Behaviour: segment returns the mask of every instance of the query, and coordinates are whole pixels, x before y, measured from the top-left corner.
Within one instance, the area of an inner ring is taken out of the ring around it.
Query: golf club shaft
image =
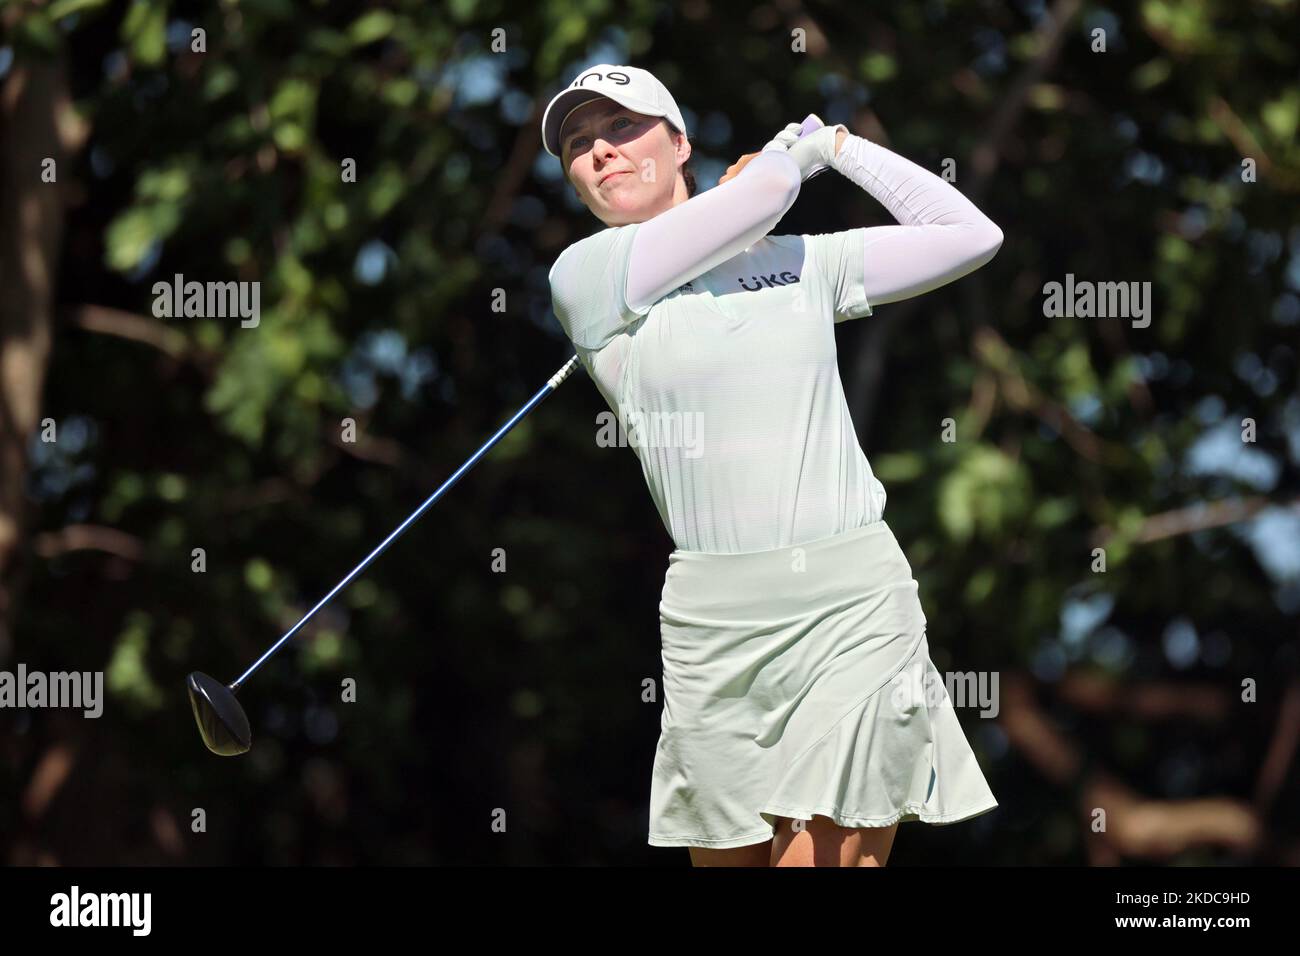
[[[257,659],[254,663],[228,687],[233,693],[271,657],[318,611],[359,574],[413,523],[447,490],[495,444],[540,402],[571,374],[578,362],[576,354],[504,425],[409,517],[400,525],[292,627]],[[813,113],[801,123],[800,136],[806,135],[820,127],[822,123]]]
[[[487,441],[413,513],[367,556],[342,580],[228,687],[234,693],[264,663],[272,656],[322,607],[359,574],[414,522],[449,488],[526,415],[563,382],[578,365],[577,355],[569,359],[527,403]]]

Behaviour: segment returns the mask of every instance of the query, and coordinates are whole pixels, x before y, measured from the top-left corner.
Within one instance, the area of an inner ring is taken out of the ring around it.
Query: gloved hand
[[[804,182],[831,168],[835,155],[835,145],[839,130],[848,130],[842,123],[831,126],[824,126],[799,138],[789,146],[788,152],[798,162]]]
[[[801,127],[800,123],[792,123],[788,125],[763,147],[762,152],[777,150],[786,151],[798,141]]]

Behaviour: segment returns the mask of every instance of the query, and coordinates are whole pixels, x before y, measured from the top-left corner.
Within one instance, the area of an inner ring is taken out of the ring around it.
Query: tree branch
[[[1058,682],[1058,691],[1062,700],[1079,710],[1115,716],[1128,716],[1146,720],[1182,719],[1209,723],[1220,722],[1228,716],[1231,697],[1219,684],[1190,684],[1167,682],[1126,683],[1082,672],[1070,672]]]
[[[188,357],[194,349],[184,334],[154,319],[106,306],[88,304],[70,308],[67,313],[71,324],[91,332],[115,336],[150,346],[179,361]]]
[[[1261,814],[1268,812],[1287,778],[1288,772],[1300,743],[1300,683],[1292,681],[1285,691],[1268,749],[1260,768],[1256,789],[1255,804]]]
[[[93,550],[111,554],[135,562],[142,558],[145,549],[139,538],[110,527],[86,524],[73,524],[56,531],[43,532],[33,538],[34,551],[43,558],[53,558],[73,551]]]
[[[1249,804],[1232,798],[1216,797],[1181,800],[1154,800],[1143,798],[1104,769],[1088,775],[1079,783],[1081,825],[1091,828],[1097,808],[1105,811],[1105,830],[1086,830],[1085,847],[1093,864],[1114,865],[1124,856],[1165,860],[1196,847],[1213,846],[1237,852],[1252,852],[1260,848],[1265,830],[1261,814]],[[1081,750],[1054,726],[1035,700],[1032,680],[1025,674],[1004,675],[1001,684],[1001,713],[999,722],[1011,743],[1053,783],[1063,788],[1074,784],[1084,765]]]
[[[1126,451],[1103,440],[1081,423],[1063,406],[1051,400],[1025,378],[1021,372],[1013,350],[992,327],[984,325],[976,329],[972,338],[973,352],[979,361],[998,374],[1001,387],[1000,392],[1010,405],[1017,410],[1030,412],[1061,434],[1074,450],[1090,461],[1106,464],[1119,464],[1129,456]]]
[[[1245,521],[1267,507],[1279,506],[1291,509],[1300,508],[1300,497],[1286,502],[1275,501],[1261,496],[1205,502],[1148,516],[1131,540],[1135,543],[1146,543]],[[1113,527],[1105,526],[1094,531],[1091,537],[1092,547],[1102,547],[1118,533]]]

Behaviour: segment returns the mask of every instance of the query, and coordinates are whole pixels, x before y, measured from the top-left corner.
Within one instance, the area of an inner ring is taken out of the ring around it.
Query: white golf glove
[[[835,141],[840,129],[848,130],[842,123],[832,127],[823,126],[800,138],[801,123],[791,123],[764,146],[763,151],[785,149],[797,162],[801,172],[801,180],[805,182],[830,168],[835,155]]]
[[[798,161],[802,178],[805,182],[831,168],[835,155],[835,145],[839,130],[848,130],[842,123],[834,126],[824,126],[796,140],[788,149],[789,154]]]
[[[800,123],[792,123],[787,126],[763,147],[763,152],[776,150],[786,151],[798,141],[801,127]]]

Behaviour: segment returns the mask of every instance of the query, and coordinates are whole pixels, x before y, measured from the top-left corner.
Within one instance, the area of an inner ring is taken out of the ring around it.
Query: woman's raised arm
[[[797,162],[787,154],[774,149],[753,159],[735,178],[695,196],[641,224],[631,242],[626,291],[628,307],[643,315],[659,298],[736,255],[770,232],[797,198],[802,183]]]
[[[933,173],[878,144],[851,133],[845,136],[833,163],[834,168],[879,200],[901,225],[865,227],[865,296],[872,305],[909,298],[933,290],[973,271],[992,259],[1004,239],[1001,229],[958,190]]]

